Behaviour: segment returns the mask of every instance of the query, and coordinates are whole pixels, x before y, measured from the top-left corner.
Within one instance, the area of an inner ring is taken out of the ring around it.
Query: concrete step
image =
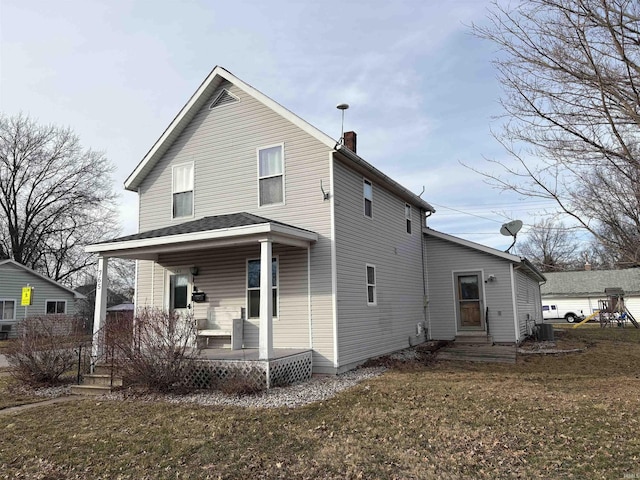
[[[111,387],[107,386],[95,385],[71,385],[71,394],[76,395],[88,395],[95,396],[100,395],[107,394],[111,392]]]
[[[494,342],[490,335],[482,334],[478,334],[476,335],[460,335],[456,336],[455,341],[456,344],[481,344],[485,345],[486,344],[490,345]]]
[[[112,386],[117,387],[123,386],[123,381],[122,377],[114,376],[112,381],[111,374],[86,374],[83,378],[83,385],[109,386],[108,387]]]

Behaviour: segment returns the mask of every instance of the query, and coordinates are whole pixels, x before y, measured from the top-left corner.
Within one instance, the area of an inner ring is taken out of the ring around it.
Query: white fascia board
[[[454,243],[495,256],[500,257],[515,263],[520,264],[523,260],[521,257],[497,250],[486,246],[444,233],[436,231],[427,227],[422,228],[423,233],[440,239]]]
[[[256,225],[244,226],[174,235],[132,240],[89,245],[84,250],[89,253],[103,253],[135,249],[195,242],[208,240],[225,239],[233,237],[241,237],[253,235],[261,235],[278,234],[291,239],[309,243],[317,241],[318,237],[316,233],[282,225],[268,223]]]
[[[199,108],[206,99],[201,97],[207,94],[210,87],[218,77],[226,80],[233,84],[307,133],[311,135],[333,150],[338,142],[273,100],[238,78],[222,67],[216,66],[207,77],[145,156],[135,169],[125,181],[125,189],[135,191],[143,178],[145,169],[150,162],[155,163],[158,159],[160,151],[164,151],[163,147],[166,142],[181,132],[186,125],[182,122],[195,114],[193,110]]]

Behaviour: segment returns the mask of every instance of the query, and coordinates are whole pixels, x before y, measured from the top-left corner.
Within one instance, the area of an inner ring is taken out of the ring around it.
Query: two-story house
[[[220,66],[216,66],[124,183],[126,188],[139,194],[139,233],[88,247],[88,251],[98,253],[101,285],[97,292],[95,329],[99,328],[106,308],[100,294],[106,284],[106,264],[110,256],[137,259],[135,307],[150,306],[174,309],[190,309],[196,318],[211,318],[224,309],[244,310],[240,337],[233,342],[245,349],[257,349],[260,359],[271,359],[276,349],[301,349],[313,352],[313,373],[341,373],[372,357],[399,350],[423,340],[439,321],[453,324],[451,329],[439,329],[450,338],[457,336],[454,318],[429,318],[427,238],[423,231],[426,215],[435,212],[433,207],[357,155],[355,134],[347,132],[343,143],[334,140]],[[476,308],[475,315],[484,315],[482,306],[466,302],[462,314]],[[507,256],[500,260],[520,265],[519,257]],[[474,245],[450,243],[453,247],[474,250]],[[517,339],[512,315],[509,319],[514,343]]]

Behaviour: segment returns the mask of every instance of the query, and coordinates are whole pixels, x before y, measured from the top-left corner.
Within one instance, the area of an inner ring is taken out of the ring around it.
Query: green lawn
[[[89,399],[28,410],[16,415],[0,416],[0,478],[101,479],[210,478],[247,479],[272,478],[297,479],[522,478],[640,478],[640,330],[611,331],[611,340],[599,329],[569,329],[559,337],[559,346],[588,346],[586,352],[559,356],[529,356],[519,358],[517,365],[499,365],[436,362],[428,365],[408,365],[363,383],[327,401],[293,409],[249,409],[149,403],[133,400],[119,402]]]

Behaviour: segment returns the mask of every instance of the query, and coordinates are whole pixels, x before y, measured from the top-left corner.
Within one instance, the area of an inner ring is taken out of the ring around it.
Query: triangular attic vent
[[[237,102],[240,100],[224,88],[214,99],[211,104],[209,108],[212,109],[224,105]]]

